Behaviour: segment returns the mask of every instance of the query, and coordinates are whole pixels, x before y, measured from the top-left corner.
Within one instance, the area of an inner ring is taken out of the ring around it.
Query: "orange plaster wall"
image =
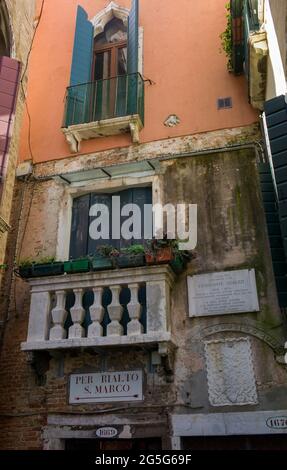
[[[151,79],[156,84],[145,86],[145,126],[140,135],[141,143],[213,130],[248,125],[257,120],[257,114],[248,103],[246,83],[244,77],[235,77],[226,71],[226,59],[224,54],[219,52],[220,46],[219,36],[226,26],[224,0],[140,0],[140,24],[144,29],[144,76]],[[30,59],[28,93],[28,107],[31,118],[31,145],[34,163],[72,156],[70,149],[61,131],[61,126],[63,115],[65,90],[69,83],[77,5],[79,0],[49,0],[45,4],[41,21],[37,32]],[[81,148],[82,154],[131,145],[130,135],[124,135],[90,140],[82,143]],[[110,3],[105,0],[80,0],[81,6],[85,9],[91,18]],[[22,130],[20,160],[31,159],[28,142],[28,120],[26,115]],[[217,111],[216,98],[230,96],[233,100],[233,109]],[[174,128],[167,128],[162,124],[170,114],[177,114],[182,122]],[[130,0],[117,0],[119,6],[130,7]]]

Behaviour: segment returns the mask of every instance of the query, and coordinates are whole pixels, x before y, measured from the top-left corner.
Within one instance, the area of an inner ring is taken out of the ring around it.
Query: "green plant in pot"
[[[182,273],[185,269],[187,264],[191,259],[195,258],[195,256],[193,252],[186,250],[179,250],[179,241],[175,240],[173,248],[174,257],[173,258],[169,263],[171,267],[176,274],[178,274]]]
[[[109,245],[103,245],[98,247],[95,253],[91,258],[91,263],[93,270],[97,271],[98,270],[102,270],[111,269],[115,267],[114,259],[115,257],[115,249],[113,246]]]
[[[133,244],[135,245],[130,245],[129,247],[121,249],[119,256],[117,258],[117,263],[120,268],[131,267],[135,267],[144,266],[145,264],[145,249],[143,245],[141,244]]]
[[[166,264],[170,262],[174,257],[173,249],[175,240],[167,238],[165,235],[163,239],[154,239],[149,242],[146,247],[145,252],[146,263],[151,265],[152,264]]]
[[[46,257],[32,264],[32,277],[50,276],[63,274],[64,270],[64,266],[62,262],[56,262],[54,257]]]
[[[18,272],[21,277],[26,279],[32,277],[32,265],[33,263],[31,259],[27,258],[23,259],[18,263],[18,269],[14,271]]]
[[[81,257],[83,258],[72,259],[68,261],[64,262],[64,272],[69,274],[74,273],[88,272],[90,269],[90,261],[88,257]]]
[[[51,276],[63,274],[64,271],[62,262],[56,262],[54,257],[47,257],[34,261],[28,258],[21,260],[19,264],[18,271],[21,277],[24,278],[36,277]]]

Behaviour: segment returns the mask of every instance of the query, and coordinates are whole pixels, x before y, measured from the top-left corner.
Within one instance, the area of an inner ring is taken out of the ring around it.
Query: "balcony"
[[[144,124],[144,81],[140,74],[134,74],[124,75],[69,87],[67,88],[64,120],[62,130],[73,152],[79,151],[81,142],[83,140],[91,139],[99,137],[130,133],[134,143],[139,143],[139,133]]]
[[[245,67],[245,73],[248,81],[249,95],[249,99],[251,104],[254,108],[262,110],[265,98],[265,94],[267,73],[267,64],[268,48],[266,32],[260,29],[260,23],[258,13],[258,0],[245,0],[243,13],[244,19],[244,45]]]
[[[174,275],[168,265],[160,265],[133,268],[39,278],[29,279],[31,290],[31,300],[27,341],[21,345],[22,351],[53,351],[89,348],[97,351],[104,348],[141,347],[155,350],[162,356],[167,356],[169,349],[173,349],[173,343],[170,328],[170,293],[174,280]]]

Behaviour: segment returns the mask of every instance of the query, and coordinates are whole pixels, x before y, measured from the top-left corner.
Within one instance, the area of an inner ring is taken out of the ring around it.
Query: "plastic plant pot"
[[[141,254],[130,254],[120,255],[117,259],[117,263],[119,268],[136,267],[144,266],[145,264],[145,257],[144,253],[139,253]]]
[[[32,265],[26,266],[20,266],[19,269],[19,273],[21,277],[25,279],[33,277],[32,276]]]
[[[90,261],[87,259],[79,259],[77,260],[72,260],[65,262],[64,263],[64,272],[67,273],[73,273],[88,272],[90,269]]]
[[[33,264],[32,267],[32,277],[50,276],[54,276],[63,274],[64,272],[64,264],[60,262],[54,262],[56,263],[38,264]]]
[[[96,256],[92,258],[91,263],[93,271],[113,269],[114,265],[113,260],[108,257],[102,256]]]
[[[171,267],[176,274],[181,274],[184,270],[186,266],[186,264],[183,259],[179,256],[175,256],[175,258],[174,259],[169,262],[171,263],[169,263]]]

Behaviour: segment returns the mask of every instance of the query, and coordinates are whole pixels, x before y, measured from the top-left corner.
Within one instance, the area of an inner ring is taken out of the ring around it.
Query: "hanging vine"
[[[225,30],[224,32],[220,34],[221,43],[221,47],[220,51],[225,53],[227,58],[227,68],[229,71],[233,70],[232,57],[232,24],[231,9],[230,2],[229,2],[225,5],[226,13],[227,25]]]

